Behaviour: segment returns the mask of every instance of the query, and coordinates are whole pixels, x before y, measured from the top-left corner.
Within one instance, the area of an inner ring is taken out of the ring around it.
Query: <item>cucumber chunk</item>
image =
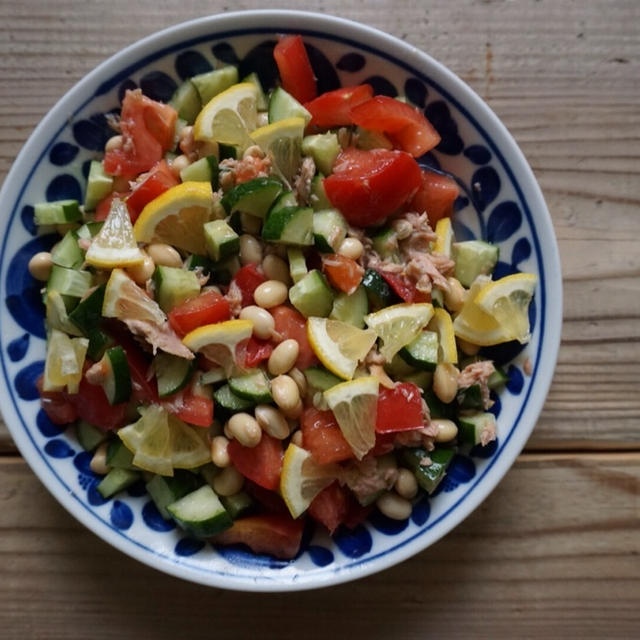
[[[334,299],[333,306],[329,317],[333,319],[348,323],[358,328],[362,328],[365,326],[364,317],[369,311],[369,307],[366,289],[360,284],[353,294],[348,294],[343,292],[339,292]]]
[[[332,387],[344,381],[321,366],[313,366],[307,368],[304,373],[309,387],[317,391],[323,392]]]
[[[331,131],[326,133],[311,135],[303,138],[302,145],[302,153],[313,158],[315,164],[319,171],[326,176],[331,174],[334,163],[341,150],[337,135]]]
[[[399,353],[404,360],[409,364],[419,369],[426,371],[434,371],[438,362],[438,333],[431,331],[422,331],[413,341],[401,349]]]
[[[371,269],[367,269],[360,284],[365,288],[369,302],[370,310],[376,311],[395,303],[397,297],[383,277],[376,271]]]
[[[421,488],[430,494],[435,490],[444,477],[448,466],[453,458],[454,454],[454,449],[442,447],[436,447],[433,451],[428,452],[422,447],[417,448],[405,449],[400,452],[403,460],[410,470],[412,470]],[[422,466],[420,463],[424,458],[429,458],[432,462],[427,466]]]
[[[141,476],[139,472],[131,469],[112,468],[96,487],[101,496],[106,499],[127,488],[139,480]]]
[[[460,440],[475,445],[481,444],[482,435],[485,430],[495,433],[497,425],[495,417],[492,413],[484,412],[479,412],[469,415],[462,415],[458,418],[459,436]]]
[[[265,220],[262,231],[262,238],[266,241],[298,246],[309,246],[313,244],[313,209],[293,206],[270,211]]]
[[[324,178],[322,175],[317,175],[312,178],[309,202],[314,210],[314,211],[318,211],[332,208],[332,205],[326,195],[323,182]]]
[[[189,360],[164,352],[158,352],[153,360],[152,365],[157,381],[158,395],[162,398],[173,395],[184,388],[190,381],[196,366],[196,360]]]
[[[256,87],[258,91],[257,104],[257,111],[266,111],[268,108],[268,101],[261,83],[258,76],[256,72],[252,72],[248,75],[242,79],[242,82],[247,82],[252,84]]]
[[[229,384],[226,384],[214,391],[213,396],[216,405],[228,413],[234,413],[247,410],[255,406],[254,402],[236,395],[230,388]]]
[[[69,315],[69,319],[82,331],[85,336],[90,337],[90,334],[97,329],[102,319],[102,309],[106,284],[98,287],[82,300],[78,304]]]
[[[192,181],[207,182],[211,184],[213,190],[216,191],[219,187],[219,169],[217,157],[214,155],[209,155],[194,162],[180,171],[180,177],[182,182]]]
[[[238,68],[230,65],[191,77],[191,81],[197,90],[203,107],[214,97],[231,86],[238,83]]]
[[[241,491],[230,496],[221,496],[220,499],[225,509],[230,516],[234,520],[252,510],[255,506],[255,502],[247,492]]]
[[[499,246],[478,240],[459,242],[453,243],[453,255],[455,262],[455,276],[464,287],[470,287],[473,282],[478,275],[489,275],[494,269],[499,257]]]
[[[209,274],[211,267],[211,260],[207,256],[203,256],[194,254],[190,254],[187,258],[184,264],[185,269],[192,271],[194,271],[198,268],[201,268],[204,275]]]
[[[186,495],[175,502],[167,506],[167,510],[178,524],[183,527],[186,531],[199,538],[204,538],[212,536],[232,526],[233,521],[223,506],[213,489],[208,485],[204,485],[198,489]]]
[[[305,255],[300,248],[290,247],[287,251],[287,256],[289,264],[289,269],[291,277],[294,283],[299,282],[308,272]]]
[[[204,224],[205,241],[209,255],[216,262],[226,259],[239,253],[239,235],[223,220],[214,220]]]
[[[175,307],[188,299],[198,296],[200,292],[200,286],[197,275],[192,271],[180,268],[159,265],[155,270],[153,275],[153,279],[155,287],[156,300],[163,311],[167,313]]]
[[[80,210],[78,201],[70,199],[51,202],[39,203],[34,206],[34,223],[39,226],[48,225],[65,224],[81,220],[82,214]]]
[[[298,203],[295,194],[291,191],[282,191],[273,202],[270,209],[269,213],[276,212],[282,209],[289,207],[296,207]]]
[[[300,313],[306,317],[314,316],[319,317],[326,317],[330,314],[333,307],[333,294],[324,277],[319,271],[314,269],[308,273],[294,285],[289,289],[289,298],[292,304]]]
[[[461,409],[484,409],[484,403],[481,388],[479,384],[475,384],[457,391],[456,400]]]
[[[133,459],[134,455],[119,439],[109,441],[106,454],[106,464],[112,468],[127,469],[133,469]]]
[[[373,249],[385,260],[390,260],[395,262],[399,261],[399,255],[398,238],[396,232],[391,228],[384,228],[373,235],[372,240]]]
[[[87,187],[85,196],[84,207],[85,211],[93,211],[98,203],[113,191],[113,177],[105,173],[101,162],[96,160],[92,160],[90,166],[87,182]]]
[[[78,440],[83,449],[90,452],[95,450],[99,445],[106,441],[108,434],[84,420],[78,420],[76,427],[76,431]]]
[[[132,386],[129,366],[126,353],[120,345],[110,348],[106,350],[101,362],[105,374],[104,379],[101,385],[104,390],[108,400],[111,405],[118,404],[128,401],[132,392]]]
[[[313,229],[315,245],[318,251],[332,253],[337,252],[340,245],[345,238],[348,230],[348,225],[341,213],[334,209],[326,209],[328,210],[317,211],[313,213]]]
[[[202,108],[202,102],[198,91],[194,83],[190,80],[186,80],[177,88],[168,104],[175,108],[178,113],[178,117],[186,122],[187,124],[192,125]]]
[[[82,298],[91,287],[92,274],[87,271],[66,268],[53,264],[46,288],[47,292],[56,291],[63,297],[76,298]]]
[[[107,349],[115,344],[114,340],[107,334],[99,328],[95,328],[86,333],[89,340],[89,344],[87,350],[87,358],[95,362],[99,361],[104,355]]]
[[[422,395],[427,404],[429,409],[431,418],[441,418],[454,420],[456,418],[457,410],[457,406],[455,402],[447,404],[443,403],[435,394],[431,388]]]
[[[167,477],[156,475],[146,483],[146,488],[150,496],[158,510],[164,519],[168,520],[172,517],[167,508],[167,507],[183,497],[199,488],[200,482],[196,475],[188,471],[176,469],[173,477]]]
[[[264,218],[272,205],[283,189],[282,183],[275,178],[261,177],[245,182],[241,183],[235,186],[226,193],[221,200],[221,203],[228,215],[238,211],[242,211],[261,218]]]
[[[271,402],[272,399],[269,380],[265,374],[261,369],[257,369],[244,375],[230,378],[228,383],[231,391],[241,398],[251,401],[256,404]]]
[[[77,232],[72,231],[68,231],[63,237],[61,241],[51,250],[52,263],[62,267],[73,269],[78,269],[82,264],[84,260],[84,254],[78,245]]]

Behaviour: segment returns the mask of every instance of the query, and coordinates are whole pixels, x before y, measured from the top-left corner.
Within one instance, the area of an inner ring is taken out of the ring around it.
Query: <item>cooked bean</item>
[[[460,311],[463,307],[466,295],[466,291],[459,281],[453,277],[448,277],[447,281],[449,285],[449,289],[444,292],[444,302],[446,307],[449,311],[456,312]]]
[[[229,431],[233,438],[237,440],[244,446],[251,448],[257,446],[261,439],[262,431],[257,421],[248,413],[241,412],[235,414],[229,419],[228,426]]]
[[[90,462],[90,467],[93,472],[99,475],[106,475],[110,471],[111,467],[107,465],[106,458],[108,443],[104,442],[98,446]]]
[[[298,401],[295,406],[290,409],[281,409],[285,417],[290,420],[296,420],[300,418],[304,410],[304,405],[302,399],[298,399]]]
[[[274,331],[275,323],[273,316],[266,310],[256,305],[249,305],[241,310],[239,318],[245,320],[250,320],[253,324],[253,332],[255,336],[261,339],[270,339]]]
[[[280,343],[272,352],[268,360],[268,369],[269,373],[275,376],[289,372],[294,365],[299,354],[299,343],[294,339],[287,339]]]
[[[458,347],[459,347],[461,351],[467,355],[472,356],[476,355],[480,349],[480,345],[474,344],[460,338],[457,338]]]
[[[180,178],[180,172],[192,163],[186,155],[183,154],[176,157],[171,161],[169,166],[171,171],[176,178]]]
[[[305,376],[299,369],[294,367],[287,373],[296,383],[299,389],[301,397],[305,397],[307,393],[307,387],[308,389],[307,381]]]
[[[288,299],[288,288],[283,282],[276,280],[269,280],[259,285],[254,292],[254,299],[256,304],[261,307],[267,309],[274,307],[283,303]]]
[[[120,149],[123,145],[123,135],[115,135],[108,139],[105,145],[105,152],[111,151],[115,151],[113,150]]]
[[[407,469],[402,468],[398,470],[398,475],[394,487],[397,493],[403,498],[411,500],[417,494],[418,488],[418,484],[415,475]]]
[[[378,498],[376,504],[381,513],[391,519],[398,520],[406,520],[411,514],[412,506],[410,501],[392,492],[387,492]]]
[[[408,220],[404,219],[399,219],[392,222],[392,227],[395,232],[397,236],[398,240],[403,240],[408,238],[413,233],[414,229],[412,224]]]
[[[218,473],[213,480],[213,488],[217,495],[225,497],[233,495],[237,493],[242,489],[244,482],[244,477],[232,466],[228,466]]]
[[[265,256],[262,262],[262,267],[266,277],[270,280],[274,280],[282,282],[286,285],[290,284],[291,280],[288,266],[285,260],[274,254],[270,254]]]
[[[289,436],[289,426],[283,414],[277,409],[269,405],[261,404],[256,406],[255,411],[255,417],[258,423],[267,434],[277,439],[282,440]]]
[[[153,260],[149,255],[145,253],[143,262],[133,266],[127,267],[126,271],[136,283],[143,284],[152,277],[155,269],[155,265]]]
[[[260,264],[262,260],[262,248],[261,243],[252,235],[248,234],[244,234],[240,236],[239,242],[240,244],[239,254],[241,263],[244,265],[252,263]]]
[[[343,256],[356,260],[362,255],[364,248],[362,242],[356,238],[348,237],[343,240],[338,249],[337,253]]]
[[[32,256],[28,264],[28,269],[30,273],[36,280],[43,281],[47,281],[51,272],[52,265],[53,265],[51,253],[42,251],[44,252],[39,252]]]
[[[457,380],[458,376],[458,371],[456,367],[449,363],[438,363],[435,370],[433,380],[433,391],[440,400],[446,404],[452,402],[456,395],[458,388]]]
[[[169,244],[161,243],[154,243],[146,246],[146,251],[156,265],[180,268],[182,265],[182,258],[176,249]]]
[[[229,440],[224,436],[215,436],[211,442],[211,457],[212,461],[217,467],[224,468],[230,466],[231,462],[229,456],[227,446],[228,448]]]
[[[293,379],[287,375],[279,375],[271,381],[271,390],[273,398],[276,404],[285,412],[295,410],[300,400],[300,393],[297,385]]]
[[[430,423],[438,429],[438,433],[435,438],[435,442],[442,443],[449,442],[456,438],[458,431],[457,425],[452,421],[448,419],[432,419]]]
[[[294,444],[299,447],[302,447],[303,443],[303,435],[301,430],[297,430],[292,434],[290,442]]]

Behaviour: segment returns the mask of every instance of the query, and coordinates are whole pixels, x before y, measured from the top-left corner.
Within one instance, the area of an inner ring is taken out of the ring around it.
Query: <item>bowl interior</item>
[[[166,572],[201,583],[244,590],[284,590],[317,587],[360,577],[405,559],[440,538],[478,505],[512,464],[534,426],[551,378],[559,340],[561,297],[557,253],[549,216],[530,170],[509,134],[475,94],[438,63],[403,43],[371,29],[325,16],[288,12],[255,12],[220,16],[187,23],[147,38],[106,62],[72,89],[40,124],[17,159],[0,196],[3,234],[0,262],[1,311],[2,411],[19,449],[47,487],[68,510],[99,536],[137,559]],[[276,71],[271,53],[278,33],[302,33],[322,91],[368,81],[378,94],[404,95],[425,113],[444,138],[438,149],[419,160],[424,164],[456,176],[462,193],[456,204],[455,232],[457,239],[483,238],[501,246],[496,277],[519,271],[535,272],[540,280],[530,312],[533,340],[526,346],[508,344],[486,350],[487,355],[508,368],[509,382],[492,409],[498,419],[498,440],[491,445],[458,453],[436,495],[416,502],[410,519],[401,523],[377,514],[353,531],[341,530],[333,540],[320,530],[307,530],[303,551],[294,562],[284,562],[236,548],[220,549],[190,538],[160,517],[141,485],[107,501],[96,492],[97,478],[89,469],[90,454],[83,452],[71,428],[64,432],[50,422],[40,408],[35,382],[43,370],[45,347],[40,285],[28,274],[27,263],[33,253],[50,248],[57,238],[37,235],[33,220],[33,203],[69,198],[82,200],[89,161],[99,157],[111,133],[105,114],[117,110],[125,89],[138,86],[153,99],[168,100],[181,80],[221,64],[239,64],[241,77],[256,70],[266,90],[275,83]],[[524,375],[523,363],[528,358],[532,365],[531,376]]]

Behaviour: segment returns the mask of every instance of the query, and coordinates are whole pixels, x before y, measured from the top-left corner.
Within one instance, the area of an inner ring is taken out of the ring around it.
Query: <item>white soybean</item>
[[[263,308],[268,309],[284,303],[288,297],[288,288],[283,282],[276,280],[269,280],[259,285],[254,292],[254,299],[257,305]]]
[[[267,434],[277,439],[282,440],[288,437],[290,431],[289,426],[284,416],[279,410],[269,405],[263,404],[255,406],[255,417],[258,423]]]
[[[294,339],[287,339],[280,343],[272,352],[268,360],[268,370],[271,375],[277,376],[289,372],[295,364],[299,354],[299,343]]]
[[[273,317],[267,310],[255,305],[250,305],[243,308],[239,316],[240,319],[252,321],[253,325],[253,334],[260,339],[270,339],[273,333],[275,326],[275,322]]]

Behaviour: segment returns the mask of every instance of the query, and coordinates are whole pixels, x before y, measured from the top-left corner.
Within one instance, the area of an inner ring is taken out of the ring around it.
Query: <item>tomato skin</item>
[[[424,416],[422,406],[422,397],[420,389],[413,383],[404,382],[397,384],[392,390],[382,387],[379,393],[377,407],[376,432],[384,434],[416,429],[424,426]]]
[[[336,530],[345,520],[349,512],[350,502],[350,497],[346,489],[342,488],[338,482],[336,481],[321,491],[314,499],[311,503],[308,509],[308,513],[312,518],[326,527],[330,534],[333,534]]]
[[[458,185],[452,178],[430,171],[423,171],[421,184],[418,190],[413,197],[409,205],[411,210],[419,212],[426,212],[428,216],[430,225],[434,228],[438,220],[445,217],[451,216],[453,212],[453,205],[460,192]]]
[[[297,100],[303,104],[314,99],[317,94],[317,89],[314,75],[301,35],[288,35],[279,40],[274,49],[274,56],[280,75],[283,88]]]
[[[412,197],[421,184],[422,174],[419,165],[410,155],[402,151],[376,149],[368,151],[352,148],[348,148],[339,155],[334,165],[332,174],[323,180],[328,199],[335,208],[339,209],[351,224],[361,227],[365,227],[385,218],[399,208]]]
[[[427,294],[417,290],[416,286],[406,277],[386,271],[382,269],[375,269],[385,280],[399,297],[405,302],[409,303],[430,302],[431,298],[430,294]]]
[[[59,425],[65,425],[77,419],[77,412],[73,403],[68,400],[66,395],[63,391],[47,392],[43,391],[43,384],[44,376],[42,375],[36,380],[36,387],[40,396],[40,406],[52,423]]]
[[[250,496],[254,498],[259,504],[258,508],[272,514],[282,514],[289,515],[289,511],[282,497],[276,492],[262,487],[248,479],[245,479],[244,488]]]
[[[109,214],[112,202],[116,198],[124,199],[125,203],[128,207],[126,199],[129,194],[128,192],[114,192],[107,196],[97,204],[94,219],[96,222],[105,220]],[[130,215],[131,217],[131,211],[129,211]]]
[[[165,408],[181,420],[189,424],[206,428],[210,427],[214,416],[214,404],[212,399],[186,391],[178,394],[171,399],[162,403]]]
[[[301,420],[301,427],[304,448],[310,451],[315,461],[319,464],[326,464],[343,461],[354,458],[354,453],[344,437],[331,411],[320,411],[314,408],[309,408],[304,411]]]
[[[171,171],[166,161],[163,159],[156,164],[142,180],[135,185],[131,194],[127,197],[126,202],[132,222],[134,222],[147,204],[166,191],[170,188],[179,184],[179,180],[174,175]]]
[[[373,90],[371,86],[367,84],[342,88],[332,91],[327,91],[303,106],[313,115],[308,127],[330,128],[338,126],[346,126],[352,124],[351,112],[352,108],[372,98]]]
[[[304,519],[295,520],[288,515],[280,514],[265,514],[245,517],[235,520],[232,527],[212,538],[211,543],[224,545],[237,544],[246,544],[254,553],[265,553],[281,559],[292,559],[297,555],[301,543],[304,526]]]
[[[273,351],[274,347],[270,341],[256,338],[252,336],[248,341],[246,346],[244,363],[246,368],[254,368],[260,364],[263,361],[268,359]]]
[[[275,332],[282,336],[283,340],[291,338],[296,340],[299,345],[299,353],[296,363],[296,367],[302,370],[319,362],[309,342],[307,334],[307,321],[299,312],[287,306],[282,305],[273,308],[269,310],[275,321]]]
[[[437,146],[441,139],[437,131],[419,110],[388,96],[376,96],[371,99],[353,107],[351,111],[351,118],[354,123],[367,129],[383,132],[389,136],[396,146],[416,157],[420,156]]]
[[[128,90],[122,104],[120,123],[123,144],[120,148],[106,151],[103,162],[104,171],[112,175],[134,177],[152,168],[162,157],[164,152],[173,146],[173,136],[178,113],[171,107],[144,96],[140,90]]]
[[[353,259],[337,254],[329,254],[322,257],[322,268],[333,287],[345,293],[349,294],[353,294],[362,280],[364,273],[364,268]]]
[[[65,394],[69,401],[74,405],[78,418],[85,420],[94,426],[105,431],[109,431],[117,429],[124,425],[126,421],[127,402],[115,405],[110,404],[102,386],[90,384],[84,376],[80,381],[78,394]]]
[[[263,488],[275,491],[279,486],[283,460],[283,449],[282,442],[263,432],[260,442],[253,448],[243,446],[235,439],[230,441],[228,447],[228,453],[232,463],[241,474]]]
[[[221,322],[231,318],[231,310],[228,300],[218,292],[208,291],[194,298],[189,299],[173,308],[168,315],[170,324],[174,331],[181,337],[193,330],[204,325]]]
[[[253,294],[256,288],[261,284],[266,281],[266,278],[253,262],[240,268],[235,275],[232,280],[242,293],[242,307],[254,304]]]

